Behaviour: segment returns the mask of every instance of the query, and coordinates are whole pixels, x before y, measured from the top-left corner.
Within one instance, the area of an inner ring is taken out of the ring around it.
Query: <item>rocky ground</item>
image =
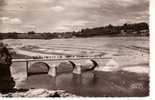
[[[67,91],[61,90],[54,90],[40,89],[33,89],[27,90],[23,89],[17,90],[16,89],[11,91],[4,93],[6,92],[0,93],[0,97],[78,97],[76,95],[69,93],[65,92]]]

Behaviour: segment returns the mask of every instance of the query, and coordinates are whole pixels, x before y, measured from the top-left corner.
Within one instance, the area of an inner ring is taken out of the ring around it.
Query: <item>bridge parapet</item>
[[[95,59],[93,58],[97,59],[95,58],[101,59],[103,59],[101,58],[105,59],[105,56],[95,56],[97,57],[91,56],[82,56],[84,57],[78,56],[71,56],[67,57],[62,55],[54,55],[52,56],[35,56],[31,57],[34,58],[31,60],[51,60],[62,59],[60,60],[67,59]],[[108,55],[107,59],[109,57]]]

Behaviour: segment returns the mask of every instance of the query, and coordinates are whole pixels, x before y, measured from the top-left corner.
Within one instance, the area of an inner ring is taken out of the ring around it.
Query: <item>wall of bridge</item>
[[[57,71],[58,71],[62,68],[59,65],[62,63],[66,63],[73,67],[71,63],[68,61],[70,61],[77,66],[71,70],[72,72],[77,74],[81,74],[82,69],[85,68],[82,66],[90,66],[88,65],[92,66],[92,64],[90,64],[90,60],[92,60],[97,63],[97,66],[95,67],[102,67],[106,66],[107,62],[112,59],[110,58],[82,58],[78,59],[31,59],[23,60],[25,59],[21,60],[14,60],[13,62],[13,66],[12,64],[13,68],[11,68],[15,70],[13,71],[18,70],[22,69],[23,71],[23,75],[21,75],[27,77],[28,75],[29,74],[24,72],[28,72],[28,71],[32,66],[33,65],[39,62],[39,63],[43,63],[48,65],[50,67],[49,74],[51,74],[51,76],[55,76],[57,75]],[[17,64],[18,68],[16,66]],[[101,68],[96,68],[99,69]]]
[[[52,67],[54,65],[58,65],[62,62],[67,62],[71,61],[75,64],[78,64],[85,65],[88,60],[93,60],[100,66],[105,66],[106,64],[111,58],[101,58],[103,59],[99,58],[91,58],[89,59],[44,59],[30,60],[28,61],[28,65],[29,67],[33,64],[37,62],[42,62],[46,63],[50,66]]]

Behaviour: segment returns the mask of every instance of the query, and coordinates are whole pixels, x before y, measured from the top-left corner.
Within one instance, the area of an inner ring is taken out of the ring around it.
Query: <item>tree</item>
[[[31,35],[36,33],[34,31],[30,31],[29,33],[28,31],[28,35]]]
[[[0,33],[0,39],[3,39],[3,33]]]
[[[14,87],[15,85],[15,83],[12,77],[11,76],[10,67],[12,63],[12,58],[10,54],[8,49],[7,49],[3,43],[0,43],[0,91],[8,91]]]

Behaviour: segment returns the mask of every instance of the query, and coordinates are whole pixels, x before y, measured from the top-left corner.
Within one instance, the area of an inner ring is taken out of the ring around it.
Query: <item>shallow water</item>
[[[148,81],[148,76],[143,74],[138,74],[121,71],[117,72],[84,72],[83,74],[79,75],[74,74],[70,73],[65,73],[61,74],[54,78],[46,74],[38,75],[33,75],[28,77],[20,87],[25,88],[38,88],[55,89],[60,89],[65,90],[71,93],[73,93],[80,96],[98,97],[107,96],[147,96],[148,94],[149,89],[148,86],[149,82]]]

